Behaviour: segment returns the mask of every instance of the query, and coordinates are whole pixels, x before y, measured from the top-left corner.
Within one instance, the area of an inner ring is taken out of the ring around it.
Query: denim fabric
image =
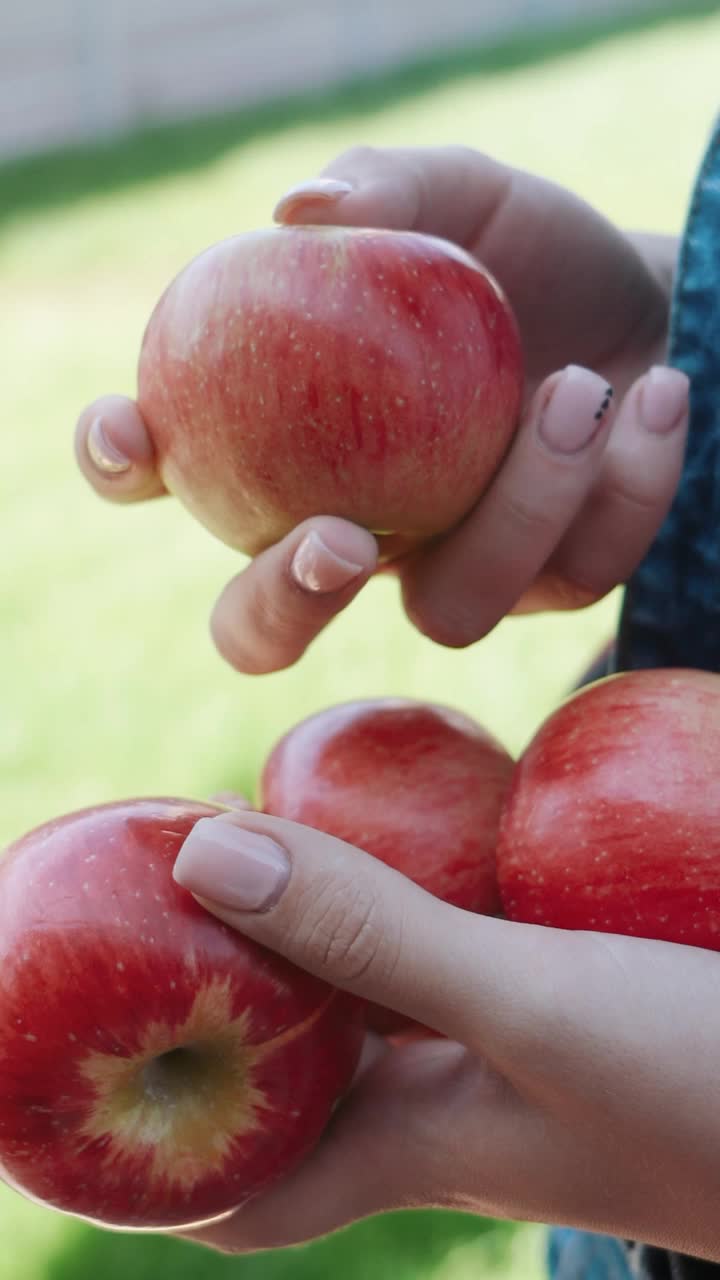
[[[685,371],[691,379],[691,419],[683,476],[672,509],[650,550],[627,586],[617,642],[606,666],[614,670],[667,666],[720,670],[720,124],[718,120],[701,168],[688,214],[673,301],[668,363]],[[564,1229],[551,1231],[548,1254],[549,1273],[556,1280],[694,1280],[720,1274],[720,1266],[655,1249],[633,1246],[605,1237]],[[604,673],[596,668],[593,679]]]
[[[688,217],[673,304],[669,363],[685,371],[691,379],[691,421],[683,478],[671,510],[655,542],[627,587],[618,645],[617,668],[684,666],[720,671],[720,122],[711,140],[697,182]]]
[[[548,1252],[548,1263],[550,1275],[561,1280],[632,1280],[632,1274],[629,1268],[627,1251],[623,1243],[608,1237],[558,1227],[550,1234]]]

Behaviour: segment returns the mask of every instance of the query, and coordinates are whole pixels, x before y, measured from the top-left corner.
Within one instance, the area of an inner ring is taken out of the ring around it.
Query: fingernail
[[[688,409],[689,378],[679,370],[666,366],[656,366],[651,369],[642,382],[639,400],[639,414],[641,422],[647,431],[654,434],[666,434],[681,423]]]
[[[291,574],[295,581],[301,588],[316,594],[332,593],[347,585],[363,572],[363,566],[340,557],[328,547],[317,532],[311,530],[303,539],[296,551],[291,564]]]
[[[541,411],[538,423],[538,432],[545,445],[555,452],[571,455],[587,447],[603,427],[612,402],[613,390],[598,374],[579,366],[570,365],[563,372]]]
[[[315,201],[331,202],[340,200],[354,189],[347,181],[330,178],[317,177],[297,184],[289,189],[276,204],[273,215],[276,220],[280,220],[291,209],[298,205]]]
[[[242,911],[262,911],[274,903],[282,892],[289,878],[290,864],[286,851],[270,837],[243,828],[224,818],[203,818],[198,821],[186,839],[175,863],[173,873],[174,879],[186,889],[213,902]]]
[[[107,435],[102,417],[97,417],[90,426],[87,437],[87,451],[92,461],[99,471],[109,474],[116,474],[128,471],[132,465],[132,461],[114,445]]]

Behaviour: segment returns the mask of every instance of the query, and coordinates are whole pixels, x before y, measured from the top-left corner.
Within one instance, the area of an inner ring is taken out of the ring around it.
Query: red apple
[[[447,708],[400,698],[352,702],[329,708],[296,725],[271,751],[261,779],[261,804],[265,811],[329,833],[364,849],[445,901],[468,910],[493,914],[500,910],[495,871],[495,846],[501,809],[510,781],[514,761],[501,745],[469,717]],[[399,1015],[373,1007],[369,1021],[375,1030],[394,1031],[407,1023]]]
[[[198,819],[218,813],[217,808],[179,800],[146,799],[89,809],[44,825],[12,845],[0,863],[0,1176],[14,1187],[46,1205],[102,1223],[129,1228],[161,1228],[186,1225],[222,1215],[268,1187],[300,1161],[316,1143],[336,1101],[350,1081],[359,1054],[362,1018],[348,998],[222,925],[172,880],[172,866],[183,841]]]
[[[498,285],[470,255],[453,245],[418,233],[350,228],[284,227],[235,236],[211,247],[183,269],[158,302],[145,332],[139,366],[138,401],[152,437],[164,482],[209,529],[232,546],[251,554],[279,540],[304,518],[321,513],[345,517],[373,531],[398,534],[394,547],[439,534],[460,520],[484,490],[502,459],[517,423],[522,393],[522,358],[516,322]]]
[[[572,696],[544,723],[518,763],[502,822],[497,858],[500,889],[505,913],[512,919],[557,927],[637,935],[720,950],[720,676],[703,672],[677,669],[633,672],[606,678]]]

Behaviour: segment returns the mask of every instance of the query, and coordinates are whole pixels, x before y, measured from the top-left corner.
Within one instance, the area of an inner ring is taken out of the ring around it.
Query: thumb
[[[445,904],[375,858],[331,836],[293,822],[253,812],[237,811],[198,821],[182,847],[174,868],[175,880],[198,897],[208,910],[238,930],[331,984],[406,1015],[454,1039],[462,1040],[466,1031],[472,966],[467,963],[474,943],[467,934],[478,918]]]
[[[296,184],[281,197],[274,210],[275,221],[284,224],[311,222],[413,230],[444,237],[470,249],[482,228],[492,220],[515,178],[512,170],[485,154],[460,146],[379,149],[360,145],[345,152],[330,163],[320,175]]]
[[[106,395],[94,401],[82,411],[76,426],[74,441],[76,460],[85,478],[100,496],[117,503],[131,503],[163,495],[166,490],[157,470],[153,444],[137,403],[126,396]]]

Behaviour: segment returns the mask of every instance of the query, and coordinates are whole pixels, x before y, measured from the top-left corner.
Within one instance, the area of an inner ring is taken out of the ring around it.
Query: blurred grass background
[[[571,186],[623,226],[679,231],[692,179],[717,103],[718,5],[686,5],[674,16],[608,31],[596,28],[474,52],[329,96],[226,119],[142,134],[117,144],[15,163],[0,171],[0,406],[4,443],[0,479],[0,669],[0,844],[60,811],[133,793],[205,796],[222,787],[252,791],[262,758],[276,737],[300,717],[335,700],[390,693],[443,700],[471,712],[517,752],[612,630],[619,601],[611,599],[582,614],[507,621],[471,652],[444,652],[415,634],[403,618],[392,582],[376,581],[293,671],[259,679],[239,677],[224,666],[211,647],[205,621],[214,598],[239,561],[168,500],[131,510],[110,508],[87,491],[75,470],[70,444],[73,423],[83,403],[108,389],[132,393],[141,331],[160,290],[189,257],[214,239],[268,222],[272,204],[285,187],[316,172],[332,155],[353,144],[468,143]],[[177,1241],[109,1234],[60,1218],[5,1192],[0,1197],[0,1280],[154,1279],[163,1274],[196,1280],[236,1275],[246,1280],[326,1276],[463,1280],[478,1276],[534,1280],[542,1274],[542,1232],[453,1215],[411,1214],[376,1220],[303,1250],[242,1260],[219,1259]]]

